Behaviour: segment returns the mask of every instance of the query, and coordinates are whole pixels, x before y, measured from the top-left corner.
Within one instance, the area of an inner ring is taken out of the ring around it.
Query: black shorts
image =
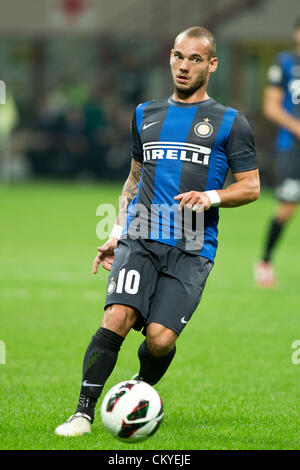
[[[294,142],[292,149],[286,152],[279,152],[276,157],[277,167],[277,176],[278,184],[276,190],[276,194],[277,198],[281,201],[288,202],[300,202],[300,142]]]
[[[173,330],[179,335],[190,319],[193,313],[199,304],[208,275],[213,266],[213,262],[207,258],[190,254],[174,247],[154,241],[128,238],[119,240],[108,282],[105,308],[113,304],[119,304],[133,307],[141,313],[141,320],[133,327],[138,330],[152,322],[161,324]]]

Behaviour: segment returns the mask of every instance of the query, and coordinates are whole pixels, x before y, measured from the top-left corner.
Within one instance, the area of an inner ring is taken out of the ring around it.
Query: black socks
[[[270,261],[273,249],[274,249],[275,245],[279,239],[282,232],[282,230],[284,226],[284,224],[280,223],[275,219],[271,222],[269,229],[267,240],[266,239],[265,251],[263,255],[263,261],[268,262]]]
[[[117,361],[118,353],[123,342],[124,338],[118,334],[101,326],[97,331],[93,337],[84,357],[83,368],[83,375],[82,384],[79,401],[76,412],[81,412],[87,414],[91,419],[92,422],[94,418],[94,411],[97,401],[101,394],[104,384],[112,372]]]
[[[112,372],[116,363],[119,351],[124,340],[122,336],[101,326],[92,338],[85,355],[83,365],[83,377],[79,400],[76,412],[80,412],[89,416],[92,422],[94,419],[94,410],[103,388],[106,381]],[[145,340],[140,346],[138,353],[140,364],[140,368],[139,375],[140,379],[154,386],[160,380],[167,370],[175,355],[176,350],[175,346],[167,355],[160,357],[154,356],[148,348]]]
[[[175,355],[176,349],[176,345],[167,355],[159,357],[152,354],[148,348],[145,340],[140,346],[138,351],[138,355],[140,362],[139,378],[151,385],[155,385],[163,376],[167,370],[173,359]]]

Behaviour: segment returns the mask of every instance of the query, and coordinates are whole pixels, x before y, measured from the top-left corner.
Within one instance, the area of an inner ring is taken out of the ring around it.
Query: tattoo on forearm
[[[138,187],[142,169],[142,163],[136,161],[136,160],[132,159],[131,170],[129,175],[123,187],[122,194],[120,200],[119,208],[119,212],[116,223],[123,225],[125,224],[127,212],[127,208],[130,203],[136,195],[138,191]]]

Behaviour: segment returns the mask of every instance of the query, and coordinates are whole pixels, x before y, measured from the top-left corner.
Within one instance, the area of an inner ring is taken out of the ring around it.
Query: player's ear
[[[217,70],[218,66],[218,58],[216,57],[212,57],[210,60],[209,69],[207,70],[211,73],[215,72]]]
[[[174,50],[175,49],[171,49],[170,54],[170,64],[171,66],[171,61],[173,56]]]

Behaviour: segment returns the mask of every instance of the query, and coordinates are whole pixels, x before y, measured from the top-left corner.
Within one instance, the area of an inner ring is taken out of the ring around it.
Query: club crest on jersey
[[[198,136],[202,138],[206,138],[212,135],[213,131],[214,130],[212,125],[210,123],[208,118],[207,117],[204,121],[197,123],[194,127],[194,131],[196,134]]]
[[[116,287],[116,284],[112,279],[108,285],[107,290],[107,294],[111,294],[115,291]]]

